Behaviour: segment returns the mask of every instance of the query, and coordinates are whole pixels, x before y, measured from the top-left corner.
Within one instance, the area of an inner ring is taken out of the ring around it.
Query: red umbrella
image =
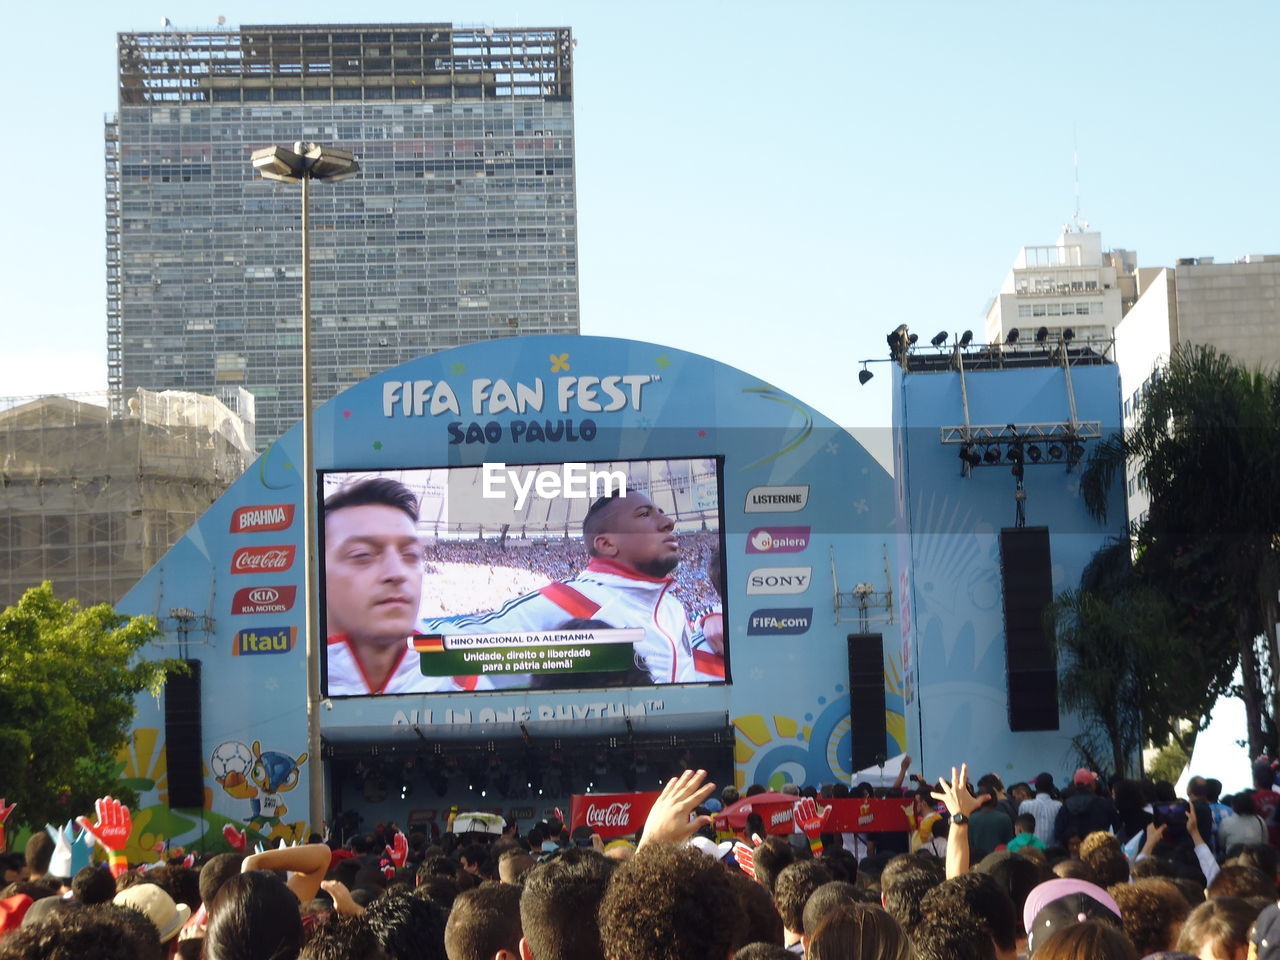
[[[745,827],[748,814],[754,811],[765,815],[783,807],[789,807],[798,801],[801,797],[775,792],[762,792],[749,797],[744,797],[735,802],[716,815],[716,823],[727,823],[729,827],[736,830]]]

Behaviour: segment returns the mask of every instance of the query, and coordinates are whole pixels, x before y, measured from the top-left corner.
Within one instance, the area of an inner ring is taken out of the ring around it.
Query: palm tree
[[[1106,518],[1106,491],[1129,459],[1140,465],[1151,500],[1149,514],[1133,531],[1137,580],[1163,594],[1176,611],[1172,629],[1187,638],[1197,669],[1208,674],[1191,678],[1212,688],[1238,663],[1241,668],[1251,754],[1257,755],[1276,744],[1276,718],[1280,716],[1280,692],[1272,682],[1264,693],[1264,673],[1274,679],[1280,667],[1276,628],[1280,567],[1276,541],[1280,530],[1280,500],[1273,491],[1280,476],[1280,387],[1274,373],[1249,370],[1209,346],[1179,347],[1145,398],[1139,421],[1132,430],[1097,445],[1081,479],[1085,504],[1096,517]],[[1263,659],[1258,658],[1257,637],[1265,635]]]

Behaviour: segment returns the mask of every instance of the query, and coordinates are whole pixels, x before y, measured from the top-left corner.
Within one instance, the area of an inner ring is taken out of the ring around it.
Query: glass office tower
[[[362,166],[358,178],[312,187],[312,321],[317,403],[361,378],[421,354],[491,337],[579,331],[572,65],[573,40],[568,29],[461,28],[442,24],[269,25],[190,32],[176,29],[119,35],[119,110],[106,124],[109,386],[117,402],[137,387],[208,392],[236,405],[242,386],[252,397],[259,450],[301,417],[300,190],[261,179],[250,168],[249,153],[260,146],[311,141],[351,151]]]

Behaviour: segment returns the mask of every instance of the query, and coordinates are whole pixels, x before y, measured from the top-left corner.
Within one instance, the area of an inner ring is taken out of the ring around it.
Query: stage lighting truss
[[[1019,469],[1029,466],[1064,466],[1070,471],[1079,465],[1086,452],[1085,442],[1102,437],[1100,421],[1062,421],[1051,423],[989,425],[958,425],[941,427],[941,443],[957,447],[963,476],[968,476],[975,467],[1010,466]]]

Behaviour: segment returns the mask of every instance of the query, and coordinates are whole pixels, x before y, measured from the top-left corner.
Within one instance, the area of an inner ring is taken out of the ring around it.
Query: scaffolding
[[[78,599],[82,604],[116,603],[248,466],[253,457],[253,427],[216,398],[178,391],[154,392],[139,389],[128,397],[124,416],[111,416],[103,393],[0,399],[0,606],[12,604],[29,588],[51,579],[59,596]]]

